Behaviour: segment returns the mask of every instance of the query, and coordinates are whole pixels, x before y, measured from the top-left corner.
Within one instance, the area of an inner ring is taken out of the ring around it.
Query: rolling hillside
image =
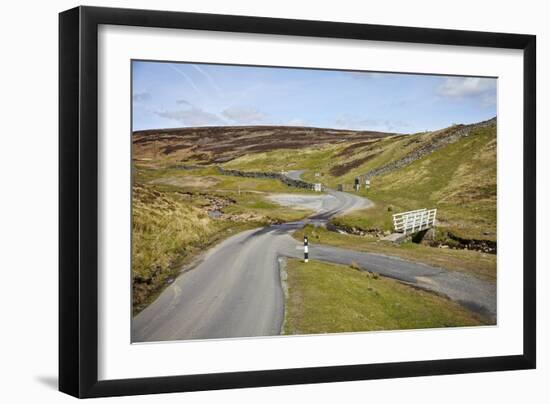
[[[351,216],[339,219],[340,224],[367,229],[372,227],[386,229],[391,227],[391,216],[388,211],[401,211],[422,208],[438,208],[439,228],[458,238],[479,240],[496,241],[496,197],[497,193],[496,160],[497,155],[496,120],[492,120],[467,127],[461,126],[427,134],[410,136],[410,141],[416,141],[416,148],[404,156],[400,153],[388,163],[361,167],[353,173],[357,175],[362,171],[371,181],[371,189],[360,191],[377,202],[377,207],[367,215],[363,212],[358,212]],[[447,139],[441,142],[441,135],[447,133]],[[330,180],[342,181],[343,177],[337,177]]]
[[[349,142],[383,138],[393,134],[369,131],[357,131],[301,127],[249,126],[235,127],[205,127],[138,131],[133,133],[133,159],[141,164],[152,164],[158,163],[167,164],[183,163],[190,164],[218,164],[232,160],[242,156],[275,150],[295,151],[323,145],[334,145]]]
[[[496,119],[472,125],[456,125],[436,131],[407,135],[397,135],[388,133],[288,127],[233,127],[197,128],[136,132],[133,136],[133,221],[134,309],[140,311],[170,279],[176,276],[180,266],[210,246],[230,235],[251,227],[300,219],[308,215],[307,211],[289,209],[278,205],[269,199],[271,193],[305,193],[313,191],[289,187],[275,178],[251,178],[223,175],[218,168],[262,173],[303,170],[302,179],[311,182],[320,182],[332,188],[344,183],[350,193],[355,177],[370,178],[371,188],[358,191],[375,203],[374,207],[334,218],[332,223],[355,234],[380,234],[390,231],[392,213],[420,208],[438,208],[438,241],[450,246],[461,247],[464,239],[478,243],[491,243],[491,252],[496,249]],[[372,250],[378,238],[354,240],[359,249]],[[437,255],[434,249],[429,252],[422,250],[420,260]],[[349,240],[334,240],[328,236],[326,242],[349,244]],[[494,269],[494,259],[488,265]],[[472,255],[470,262],[479,259]]]
[[[404,166],[372,178],[371,198],[393,204],[403,209],[414,209],[422,207],[435,207],[439,208],[440,226],[460,237],[479,239],[496,240],[496,199],[497,195],[496,134],[496,124],[473,128],[469,135],[430,153],[423,157]]]
[[[181,165],[215,166],[246,171],[278,172],[292,170],[305,170],[301,178],[311,182],[321,182],[334,189],[339,184],[351,185],[356,177],[371,179],[371,189],[359,191],[378,203],[374,209],[338,219],[340,225],[366,230],[391,230],[391,215],[388,211],[400,211],[428,207],[439,207],[440,226],[460,238],[496,241],[496,118],[473,125],[456,125],[436,131],[407,135],[397,135],[389,133],[296,127],[208,127],[135,132],[133,136],[133,154],[136,167],[171,167]]]
[[[357,212],[350,216],[337,219],[339,224],[364,230],[391,230],[391,212],[434,207],[439,208],[440,227],[459,238],[496,241],[496,118],[472,125],[456,125],[436,131],[407,135],[379,136],[366,139],[346,138],[339,142],[321,143],[297,151],[280,149],[251,153],[237,157],[223,164],[226,168],[255,171],[305,170],[301,177],[310,182],[321,182],[333,188],[340,184],[352,185],[355,178],[370,179],[371,185],[369,190],[361,189],[360,193],[372,199],[378,205],[367,212]]]

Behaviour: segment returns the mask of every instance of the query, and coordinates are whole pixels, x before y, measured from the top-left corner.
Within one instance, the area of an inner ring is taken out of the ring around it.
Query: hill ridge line
[[[439,138],[429,144],[425,144],[416,149],[399,159],[377,168],[373,169],[362,175],[366,179],[370,179],[377,176],[395,171],[410,164],[443,147],[453,143],[464,137],[468,137],[473,130],[490,126],[497,124],[497,117],[490,118],[492,119],[468,125],[457,125],[453,127],[433,132],[432,133],[442,132],[442,131],[449,130],[447,133],[443,132]]]
[[[148,135],[152,134],[180,132],[204,131],[215,130],[240,131],[249,129],[264,130],[291,130],[310,131],[342,133],[367,134],[377,134],[389,136],[394,136],[405,135],[409,133],[388,132],[368,129],[355,129],[339,128],[304,126],[272,125],[222,125],[220,126],[193,126],[187,127],[165,128],[144,129],[136,130],[131,133],[134,135]]]

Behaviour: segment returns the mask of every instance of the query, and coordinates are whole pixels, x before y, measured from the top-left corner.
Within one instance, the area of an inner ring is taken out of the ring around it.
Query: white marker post
[[[308,261],[308,240],[307,236],[304,236],[304,262],[307,263]]]

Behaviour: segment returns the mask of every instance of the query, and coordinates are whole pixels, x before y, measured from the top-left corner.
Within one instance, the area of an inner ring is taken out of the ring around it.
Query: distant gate
[[[393,223],[395,232],[406,234],[409,234],[421,231],[435,226],[435,224],[437,209],[433,209],[429,210],[424,208],[417,210],[400,213],[393,215]]]

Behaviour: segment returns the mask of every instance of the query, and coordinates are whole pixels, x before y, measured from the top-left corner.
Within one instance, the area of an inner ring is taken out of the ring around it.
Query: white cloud
[[[225,125],[227,122],[216,114],[204,110],[184,100],[179,100],[175,102],[183,108],[173,110],[155,111],[155,114],[161,117],[176,121],[185,126],[210,126]]]
[[[143,102],[150,101],[152,98],[151,94],[147,92],[139,92],[141,93],[137,93],[133,94],[132,98],[134,102]]]
[[[299,118],[293,118],[286,123],[287,126],[296,126],[298,127],[303,126],[307,126],[307,121],[304,120]]]
[[[493,105],[496,101],[496,80],[494,79],[470,77],[449,77],[444,80],[436,90],[437,94],[444,97],[460,99],[465,98],[478,98],[481,104],[486,106]]]
[[[482,96],[480,101],[482,106],[484,107],[488,107],[496,105],[496,92],[493,93],[487,94],[486,94]]]
[[[346,114],[339,117],[335,122],[335,128],[358,130],[366,130],[386,132],[394,132],[405,133],[410,126],[410,124],[401,120],[381,119],[377,119],[363,118]]]
[[[260,111],[254,108],[241,107],[235,106],[227,108],[222,112],[223,116],[236,123],[241,124],[252,124],[263,123],[267,121],[267,115]]]

